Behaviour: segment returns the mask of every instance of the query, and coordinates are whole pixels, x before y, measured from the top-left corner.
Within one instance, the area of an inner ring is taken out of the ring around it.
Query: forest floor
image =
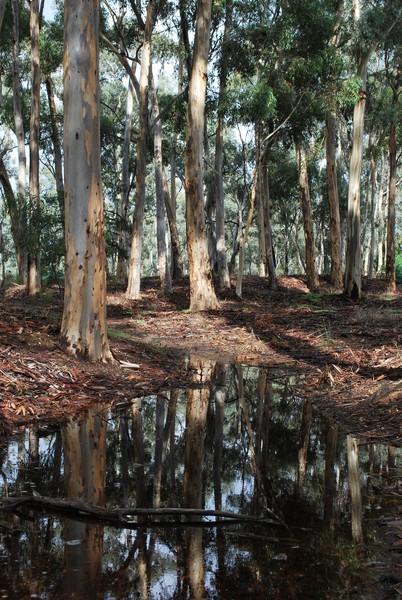
[[[282,368],[300,374],[300,396],[309,396],[320,411],[335,420],[348,432],[358,434],[370,440],[396,446],[402,446],[402,291],[387,295],[382,281],[366,283],[363,299],[359,302],[348,301],[321,279],[320,293],[310,294],[302,277],[282,278],[277,291],[269,291],[265,279],[250,277],[244,280],[242,301],[236,299],[233,290],[221,296],[221,310],[195,314],[189,313],[188,280],[176,286],[171,296],[162,296],[156,279],[144,279],[141,301],[127,301],[123,289],[110,289],[108,296],[108,328],[111,348],[117,363],[110,365],[98,365],[68,357],[59,345],[58,336],[62,307],[61,297],[58,288],[49,288],[37,297],[26,298],[21,287],[11,286],[1,292],[0,303],[0,430],[11,433],[19,426],[30,422],[62,420],[83,410],[93,403],[129,402],[134,397],[172,387],[191,386],[191,358]]]

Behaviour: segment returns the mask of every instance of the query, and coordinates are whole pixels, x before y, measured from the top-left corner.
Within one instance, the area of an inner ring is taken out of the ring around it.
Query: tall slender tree
[[[19,235],[16,253],[19,275],[21,282],[26,284],[27,276],[27,270],[26,247],[23,242],[23,232],[26,226],[26,177],[27,165],[25,145],[25,136],[23,118],[21,104],[20,81],[20,40],[19,13],[19,4],[18,0],[12,0],[13,28],[13,53],[12,75],[13,106],[15,133],[17,139],[18,155],[18,190],[17,194],[18,202],[19,224],[18,229]]]
[[[107,337],[106,318],[106,261],[100,155],[99,69],[99,4],[96,0],[66,0],[64,7],[64,151],[65,165],[65,239],[66,247],[64,308],[60,335],[70,353],[105,362],[112,359]]]
[[[305,250],[306,268],[307,284],[310,291],[316,291],[318,288],[318,277],[316,263],[316,254],[311,205],[310,188],[308,178],[306,151],[303,142],[297,140],[295,144],[296,152],[296,158],[298,169],[302,211],[305,242]]]
[[[205,233],[205,221],[203,179],[203,161],[204,117],[207,77],[207,71],[212,4],[212,0],[199,0],[197,5],[196,28],[189,93],[186,133],[185,177],[186,195],[186,225],[190,283],[190,311],[199,311],[218,308],[218,302],[213,285],[207,241]]]
[[[31,48],[31,73],[32,81],[30,127],[29,162],[29,209],[28,214],[29,232],[27,280],[26,288],[27,294],[32,295],[38,293],[41,287],[40,246],[40,208],[39,185],[39,137],[40,103],[40,65],[39,32],[40,6],[38,0],[30,0],[30,26]]]
[[[123,149],[121,191],[118,206],[118,237],[117,241],[118,247],[118,255],[116,271],[116,278],[119,283],[127,283],[127,257],[129,245],[128,240],[128,233],[126,229],[129,198],[131,185],[130,184],[130,173],[129,164],[131,136],[134,106],[134,87],[131,79],[128,76],[127,89],[126,110]]]
[[[148,4],[142,51],[139,91],[140,117],[137,150],[136,181],[136,193],[133,223],[133,232],[129,265],[128,276],[127,297],[131,299],[138,299],[140,295],[142,249],[143,237],[143,226],[145,199],[146,160],[148,129],[148,111],[149,83],[151,59],[151,48],[152,32],[154,25],[154,1],[150,0]]]
[[[154,160],[157,214],[157,238],[158,272],[162,290],[166,293],[172,292],[172,285],[168,262],[166,238],[165,199],[165,189],[167,182],[164,172],[162,148],[162,127],[160,118],[158,98],[156,89],[152,74],[152,67],[151,67],[152,101],[152,113],[154,121]]]
[[[220,61],[219,88],[218,115],[216,131],[215,152],[215,194],[216,216],[216,255],[219,284],[221,289],[230,288],[230,282],[226,251],[225,232],[225,216],[224,193],[223,170],[223,150],[224,128],[224,104],[228,73],[228,39],[232,24],[233,2],[230,0],[226,4],[226,12],[221,54]]]

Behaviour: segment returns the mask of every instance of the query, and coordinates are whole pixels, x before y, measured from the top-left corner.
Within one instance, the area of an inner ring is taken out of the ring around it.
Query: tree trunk
[[[238,272],[236,282],[236,295],[238,298],[242,298],[242,286],[244,271],[244,261],[245,247],[247,242],[249,231],[251,225],[254,212],[255,203],[256,195],[256,181],[258,165],[257,164],[252,178],[253,186],[251,191],[251,195],[250,206],[244,232],[241,233],[239,248],[239,259]]]
[[[99,414],[99,407],[94,407],[89,410],[88,418],[79,424],[76,420],[70,420],[62,429],[65,489],[68,500],[77,501],[103,506],[105,502],[106,442],[106,428],[104,419]],[[71,598],[85,597],[89,588],[93,597],[98,597],[97,592],[100,586],[99,575],[102,569],[103,543],[103,527],[67,519],[64,526],[64,574],[63,589]],[[80,544],[74,543],[79,538]]]
[[[16,260],[19,272],[22,272],[22,262],[24,253],[23,248],[21,248],[22,233],[20,230],[20,216],[18,203],[16,198],[1,153],[0,155],[0,182],[2,185],[8,212],[10,219],[11,229],[16,255]]]
[[[376,181],[376,166],[375,162],[374,149],[370,143],[370,214],[370,237],[368,250],[367,273],[369,280],[372,280],[373,276],[374,266],[375,234],[375,203]]]
[[[266,277],[267,273],[266,254],[266,244],[264,226],[264,204],[262,194],[262,167],[261,162],[262,158],[261,153],[261,122],[260,119],[256,125],[255,137],[256,155],[256,163],[258,166],[256,174],[256,198],[257,212],[258,234],[259,246],[258,269],[260,277]],[[260,73],[261,69],[259,67],[258,72],[258,79],[260,80],[261,75]]]
[[[170,174],[170,195],[165,193],[165,201],[169,201],[169,207],[166,203],[166,209],[169,225],[171,240],[171,261],[172,279],[175,281],[183,277],[183,261],[180,246],[179,236],[177,231],[176,212],[176,168],[177,142],[180,116],[177,108],[177,114],[175,119],[171,145],[170,164],[171,176]],[[181,95],[183,91],[183,57],[181,52],[179,52],[178,63],[178,95]],[[169,191],[166,187],[167,192]]]
[[[210,381],[213,367],[212,363],[206,362],[193,361],[191,365],[194,370],[194,384],[203,386],[199,389],[190,389],[186,412],[183,489],[184,503],[184,508],[202,508],[202,486],[205,455],[205,441],[207,416],[210,394],[210,389],[204,385]],[[187,570],[191,592],[191,597],[196,600],[205,598],[204,577],[204,565],[202,543],[202,529],[188,527],[185,536]]]
[[[297,141],[295,144],[296,154],[299,176],[299,183],[301,195],[301,203],[303,218],[303,223],[305,243],[306,271],[307,283],[309,290],[313,292],[317,290],[319,285],[316,264],[316,253],[313,228],[312,211],[307,169],[307,165],[306,154],[304,144]]]
[[[213,309],[217,309],[219,305],[215,293],[213,285],[205,229],[205,220],[203,190],[203,152],[204,118],[210,26],[211,20],[212,0],[199,0],[197,11],[192,73],[190,79],[186,137],[185,175],[186,195],[186,224],[190,285],[190,308],[191,312]]]
[[[116,280],[120,283],[125,283],[127,280],[127,262],[128,254],[127,217],[130,188],[130,171],[129,166],[130,146],[132,125],[134,101],[134,87],[131,79],[129,77],[127,87],[127,95],[123,151],[121,192],[118,207],[118,217],[119,221],[118,232],[118,257],[116,273]]]
[[[260,199],[263,205],[263,222],[266,269],[269,280],[269,287],[272,291],[277,289],[277,282],[275,262],[273,245],[272,234],[271,207],[269,188],[269,178],[267,157],[265,156],[262,161],[261,170],[261,194]]]
[[[12,80],[13,94],[13,105],[15,129],[15,134],[17,138],[18,150],[18,191],[17,195],[18,201],[19,223],[19,233],[26,232],[26,162],[25,137],[21,107],[20,86],[19,49],[19,5],[18,0],[12,0],[13,24],[13,76]],[[19,275],[21,283],[26,284],[27,276],[27,249],[21,236],[19,245],[20,249]]]
[[[64,5],[65,32],[64,69],[64,148],[65,170],[65,219],[66,263],[64,308],[61,329],[61,337],[72,354],[86,356],[92,360],[107,361],[112,359],[107,338],[106,313],[106,261],[100,155],[99,73],[99,3],[94,0],[83,2],[79,0],[67,0]]]
[[[148,129],[148,105],[152,31],[154,23],[154,5],[153,0],[150,0],[148,4],[143,46],[142,47],[142,52],[140,78],[139,103],[139,131],[137,149],[136,184],[136,196],[133,223],[133,229],[131,249],[128,277],[128,285],[126,294],[129,299],[138,299],[140,295],[142,247],[143,237],[143,225],[146,185],[145,187],[146,173],[146,160]]]
[[[166,231],[164,189],[163,156],[162,158],[162,130],[161,121],[159,117],[159,108],[157,94],[151,71],[152,93],[152,113],[154,124],[154,158],[157,212],[157,241],[158,263],[158,272],[162,290],[166,293],[171,293],[172,289],[172,285],[168,262],[166,239]]]
[[[362,162],[364,127],[364,119],[366,99],[367,65],[371,52],[370,50],[359,62],[358,73],[362,80],[362,89],[360,93],[360,99],[356,104],[354,109],[352,149],[350,163],[348,205],[348,221],[346,251],[346,261],[344,285],[344,292],[346,296],[358,300],[361,296],[361,260],[360,217],[361,175]],[[359,19],[359,14],[356,14],[355,19]]]
[[[396,202],[397,180],[396,175],[397,167],[396,144],[396,125],[394,119],[392,119],[390,128],[389,145],[389,181],[388,204],[387,233],[386,256],[386,287],[389,292],[396,292],[396,277],[395,254],[395,236],[396,214]],[[393,91],[393,104],[396,110],[398,95],[395,88]]]
[[[169,186],[164,169],[163,172],[163,183],[165,206],[167,216],[169,225],[170,236],[172,251],[172,272],[173,270],[172,278],[177,280],[183,276],[184,270],[182,253],[180,243],[180,238],[177,226],[176,215],[174,208],[174,203],[169,194]]]
[[[383,206],[384,184],[384,168],[385,162],[384,157],[384,153],[385,152],[381,151],[380,172],[380,176],[377,205],[378,225],[377,253],[377,274],[381,274],[383,265],[383,255],[384,247],[383,249],[384,239],[384,223]]]
[[[338,423],[329,423],[327,427],[325,450],[325,465],[324,488],[324,524],[329,531],[334,531],[335,522],[336,479],[335,466],[338,431]]]
[[[326,158],[328,198],[330,219],[331,265],[330,280],[332,285],[337,288],[342,288],[343,284],[343,280],[341,254],[341,239],[340,216],[337,177],[336,150],[336,117],[334,113],[329,112],[326,121]]]
[[[215,400],[214,404],[215,408],[214,436],[213,443],[214,452],[213,453],[213,473],[215,510],[222,510],[222,486],[223,464],[224,427],[224,411],[226,391],[226,377],[227,365],[219,363],[215,367],[213,380],[215,385],[214,390]]]
[[[59,131],[57,123],[57,116],[51,74],[46,74],[45,79],[48,101],[51,124],[51,131],[54,154],[54,163],[56,188],[60,211],[62,221],[64,224],[64,189],[63,168],[61,144]]]
[[[351,501],[352,525],[352,535],[355,543],[360,544],[363,542],[362,522],[362,506],[361,487],[359,469],[359,453],[357,439],[351,435],[347,435],[347,452],[348,468],[349,490]]]
[[[227,45],[228,37],[230,32],[233,8],[233,2],[229,0],[226,6],[226,12],[225,25],[222,43],[222,50],[220,62],[218,114],[216,134],[215,151],[215,194],[216,216],[216,254],[219,285],[220,289],[230,289],[230,280],[227,259],[225,237],[225,217],[224,196],[223,173],[223,140],[224,118],[224,103],[226,90],[227,72]]]
[[[301,428],[300,437],[301,435],[300,446],[298,452],[298,466],[296,474],[296,484],[300,492],[302,487],[303,487],[306,470],[307,469],[308,453],[310,442],[310,433],[312,421],[312,404],[310,400],[306,399],[303,404]]]
[[[31,99],[29,161],[29,190],[30,194],[29,205],[29,232],[28,263],[26,291],[29,296],[39,293],[41,286],[40,247],[40,208],[39,185],[39,131],[40,109],[40,68],[39,45],[39,0],[30,0],[30,27],[31,49],[31,66],[32,86]]]

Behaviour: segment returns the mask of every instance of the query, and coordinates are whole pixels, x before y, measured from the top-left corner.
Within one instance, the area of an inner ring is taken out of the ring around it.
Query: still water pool
[[[0,441],[0,598],[85,599],[278,599],[398,598],[402,592],[401,580],[397,572],[398,555],[390,525],[396,525],[398,469],[401,465],[401,449],[368,444],[340,431],[337,425],[319,418],[308,400],[298,395],[298,378],[279,370],[192,361],[193,383],[191,389],[172,389],[111,407],[95,406],[81,418],[72,419],[59,426],[32,426]],[[102,508],[87,511],[86,503]]]

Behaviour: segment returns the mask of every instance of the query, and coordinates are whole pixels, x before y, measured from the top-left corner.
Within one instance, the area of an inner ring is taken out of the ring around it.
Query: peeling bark
[[[360,208],[361,198],[361,177],[363,146],[364,126],[364,120],[366,100],[367,66],[374,47],[370,47],[365,53],[362,48],[358,48],[356,59],[357,63],[357,72],[362,81],[362,86],[359,100],[355,103],[353,122],[353,133],[349,177],[347,238],[346,249],[346,261],[344,283],[344,292],[347,297],[354,299],[360,299],[362,282],[361,236]],[[355,23],[358,24],[361,15],[360,0],[355,0],[353,6]]]
[[[134,87],[131,79],[128,79],[124,138],[123,149],[122,174],[121,194],[119,199],[118,210],[119,223],[118,232],[118,258],[116,272],[116,280],[121,283],[127,282],[127,261],[129,244],[128,241],[128,233],[126,230],[128,206],[130,187],[129,156],[133,114],[134,102]]]
[[[61,329],[61,337],[70,353],[105,362],[112,359],[107,338],[106,317],[106,261],[100,155],[99,74],[99,48],[98,44],[99,16],[99,3],[94,0],[83,2],[76,0],[67,0],[64,6],[65,31],[64,72],[64,147],[65,169],[65,228],[66,260],[64,308]]]
[[[388,208],[387,231],[386,260],[386,286],[388,291],[392,292],[396,292],[396,276],[395,253],[395,239],[396,213],[397,169],[396,142],[396,125],[393,119],[390,126],[389,145],[389,177]],[[398,99],[398,94],[394,88],[393,95],[393,103],[395,110]]]
[[[19,5],[18,0],[12,0],[13,26],[13,75],[12,79],[13,97],[13,106],[15,130],[15,134],[17,138],[18,152],[18,189],[17,196],[18,200],[19,222],[19,232],[25,231],[26,225],[26,168],[25,134],[22,115],[20,90],[19,45]],[[19,276],[22,283],[26,283],[27,275],[26,249],[21,236],[20,241],[20,249]]]
[[[303,143],[295,142],[296,154],[299,176],[299,183],[301,195],[301,203],[303,218],[303,223],[305,243],[306,270],[307,284],[310,291],[316,291],[318,288],[318,277],[316,265],[316,252],[313,228],[312,211],[307,169],[307,163],[305,149]]]
[[[17,265],[20,273],[22,270],[22,258],[24,254],[23,249],[21,246],[22,233],[20,230],[20,216],[18,202],[13,190],[10,179],[1,154],[0,155],[0,182],[2,185],[8,212],[10,218],[11,230],[15,249]]]
[[[174,125],[171,144],[170,165],[171,174],[170,175],[170,197],[167,182],[164,184],[165,192],[165,206],[168,218],[171,241],[172,279],[175,281],[183,277],[184,272],[183,261],[180,245],[180,241],[177,228],[176,213],[176,164],[177,144],[179,124],[179,114],[177,114]],[[183,58],[181,53],[179,53],[178,62],[178,78],[177,95],[180,96],[183,92]]]
[[[230,289],[230,280],[227,259],[225,237],[225,215],[224,196],[223,173],[223,139],[224,119],[223,104],[225,99],[227,75],[227,52],[226,47],[231,26],[233,7],[232,1],[228,1],[226,9],[225,25],[222,43],[222,51],[220,63],[218,114],[215,145],[215,186],[216,224],[216,257],[219,283],[220,289]]]
[[[37,294],[41,288],[40,243],[40,208],[39,185],[39,132],[40,110],[40,67],[39,44],[39,0],[30,0],[30,27],[31,49],[31,73],[32,81],[30,127],[29,160],[29,193],[30,191],[28,218],[29,225],[28,230],[29,237],[26,293],[29,295]]]
[[[198,4],[193,59],[193,65],[190,83],[186,135],[185,177],[186,193],[186,222],[190,285],[190,310],[194,312],[218,308],[219,304],[214,291],[205,230],[205,217],[203,191],[203,151],[204,117],[207,75],[207,66],[212,4],[212,0],[199,0]]]
[[[164,173],[162,149],[162,126],[159,118],[159,107],[156,89],[154,84],[153,77],[151,77],[152,87],[152,97],[154,128],[154,160],[156,193],[157,215],[157,241],[158,263],[158,272],[162,290],[166,293],[171,293],[172,289],[172,285],[168,262],[166,238],[165,203],[164,197],[165,193],[164,186],[165,181]]]
[[[378,193],[377,200],[378,229],[377,248],[377,274],[381,274],[383,265],[383,258],[384,230],[384,223],[383,206],[384,184],[384,163],[385,163],[383,150],[381,151],[380,170],[380,176]]]
[[[343,284],[343,280],[341,256],[341,239],[340,216],[337,177],[336,150],[336,117],[334,113],[329,112],[326,121],[326,157],[327,179],[327,185],[330,219],[331,265],[330,280],[332,285],[337,288],[342,288]]]
[[[272,291],[277,289],[277,280],[273,244],[272,233],[271,206],[269,184],[269,177],[267,159],[264,157],[261,167],[261,201],[263,205],[263,225],[264,237],[265,257],[266,269],[269,280],[269,287]]]
[[[139,89],[139,101],[140,107],[138,144],[137,149],[136,184],[136,193],[133,223],[133,229],[131,249],[128,274],[128,283],[126,295],[130,299],[138,299],[140,296],[141,274],[143,231],[143,226],[146,186],[145,187],[146,172],[146,159],[148,128],[148,111],[149,81],[151,58],[151,42],[153,26],[153,19],[154,5],[153,0],[150,0],[148,4],[143,46],[142,47],[142,52]]]
[[[59,203],[60,213],[64,223],[64,190],[63,167],[61,144],[59,130],[57,124],[57,119],[52,80],[50,74],[46,74],[45,79],[48,101],[50,115],[52,140],[54,153],[54,160],[55,178],[57,195]]]

